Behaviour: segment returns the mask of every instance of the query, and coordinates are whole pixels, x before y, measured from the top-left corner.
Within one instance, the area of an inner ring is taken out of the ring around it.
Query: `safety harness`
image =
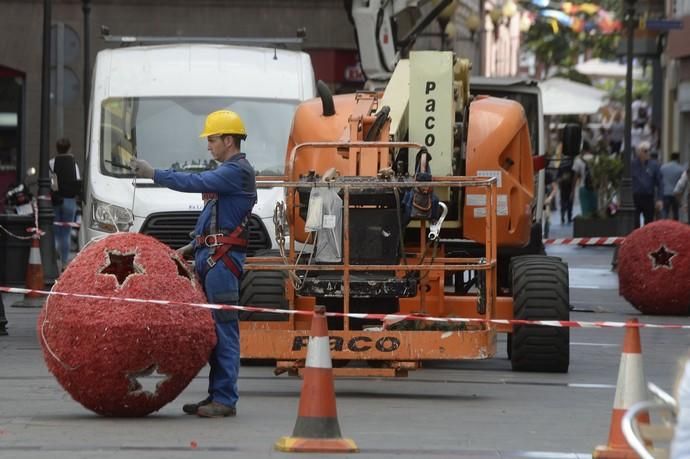
[[[213,205],[209,227],[209,233],[195,236],[196,247],[204,246],[209,248],[209,255],[202,269],[202,277],[205,277],[209,270],[213,268],[220,259],[238,279],[242,276],[242,269],[235,263],[230,254],[231,251],[246,252],[248,241],[248,235],[247,226],[250,213],[248,213],[240,224],[232,230],[217,229],[218,199],[213,199],[207,205]]]

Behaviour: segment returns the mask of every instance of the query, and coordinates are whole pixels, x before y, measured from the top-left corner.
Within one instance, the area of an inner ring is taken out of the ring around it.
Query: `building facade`
[[[671,152],[680,152],[682,162],[686,163],[690,161],[690,39],[690,0],[674,0],[669,5],[669,17],[682,21],[683,29],[670,31],[666,48],[666,81],[665,108],[664,115],[668,122],[665,123],[664,140],[664,150]]]

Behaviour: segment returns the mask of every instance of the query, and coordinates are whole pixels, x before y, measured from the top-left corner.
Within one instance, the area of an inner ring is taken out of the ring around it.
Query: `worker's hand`
[[[183,258],[191,258],[193,255],[194,248],[192,243],[190,243],[186,245],[177,249],[176,251],[178,255],[179,255]]]
[[[655,204],[655,208],[657,211],[661,211],[663,208],[663,204],[662,200],[657,200]]]
[[[130,167],[134,172],[137,177],[154,179],[154,169],[147,161],[134,158],[130,162]]]

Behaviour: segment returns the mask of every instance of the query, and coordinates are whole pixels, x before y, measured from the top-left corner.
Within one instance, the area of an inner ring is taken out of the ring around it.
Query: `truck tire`
[[[569,285],[567,264],[557,257],[529,255],[511,258],[510,268],[515,319],[530,320],[569,320]],[[514,327],[513,333],[508,340],[510,358],[513,371],[546,372],[567,373],[569,364],[569,347],[570,339],[569,328],[528,325]]]
[[[246,270],[243,275],[240,281],[240,292],[239,305],[255,306],[272,309],[287,309],[288,303],[285,294],[285,280],[287,276],[285,271],[256,271]],[[284,314],[273,314],[265,312],[256,312],[240,311],[240,320],[263,321],[288,321],[288,316]],[[257,256],[277,256],[277,251],[268,250],[266,251],[257,252]]]

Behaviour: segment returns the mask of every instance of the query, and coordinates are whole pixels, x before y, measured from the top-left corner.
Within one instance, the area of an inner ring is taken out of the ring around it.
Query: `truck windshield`
[[[111,98],[103,102],[101,121],[101,172],[105,175],[119,177],[132,177],[128,162],[134,157],[146,160],[155,168],[192,172],[198,172],[215,168],[217,164],[212,159],[207,149],[207,139],[199,137],[207,115],[215,110],[228,109],[239,114],[243,121],[248,135],[241,148],[247,155],[258,175],[282,175],[284,171],[284,158],[292,117],[298,102],[281,100],[173,97],[167,98],[157,97],[153,98]]]

